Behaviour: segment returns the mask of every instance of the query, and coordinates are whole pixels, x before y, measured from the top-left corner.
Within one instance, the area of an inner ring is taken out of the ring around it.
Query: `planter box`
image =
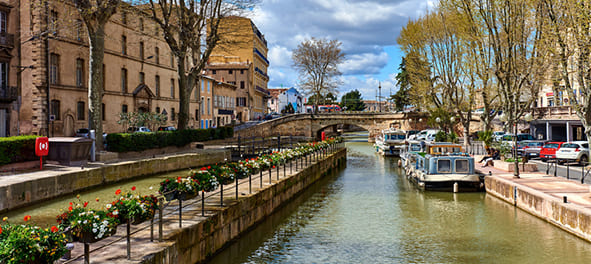
[[[494,167],[503,170],[510,172],[514,172],[515,170],[514,162],[507,162],[498,160],[494,160]],[[519,163],[519,171],[522,172],[534,172],[538,171],[537,165],[532,163],[528,163],[522,164],[524,163]]]

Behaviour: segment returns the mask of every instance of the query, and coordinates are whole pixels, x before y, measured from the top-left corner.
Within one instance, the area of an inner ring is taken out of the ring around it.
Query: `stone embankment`
[[[2,176],[0,183],[0,213],[39,202],[74,193],[102,185],[145,176],[190,168],[194,168],[209,164],[220,163],[230,159],[231,154],[229,150],[207,149],[188,153],[130,161],[108,164],[94,165],[90,164],[86,167],[64,167],[57,169],[47,170],[9,176]]]

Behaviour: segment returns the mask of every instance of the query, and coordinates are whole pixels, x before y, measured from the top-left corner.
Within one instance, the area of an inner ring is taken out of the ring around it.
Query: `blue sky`
[[[272,88],[281,87],[297,87],[298,75],[292,68],[291,54],[300,42],[311,37],[341,40],[343,50],[346,55],[345,61],[340,65],[343,83],[339,89],[339,96],[357,88],[365,99],[375,100],[378,83],[381,82],[383,96],[387,96],[391,89],[393,94],[397,89],[394,78],[402,56],[396,42],[399,32],[409,19],[415,19],[433,6],[434,0],[339,0],[262,0],[250,17],[265,36],[268,42],[270,66],[268,72],[270,79],[268,86]]]

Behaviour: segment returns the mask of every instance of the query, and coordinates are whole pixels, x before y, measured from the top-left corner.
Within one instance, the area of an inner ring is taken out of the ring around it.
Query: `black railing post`
[[[204,207],[204,195],[205,191],[203,190],[202,190],[202,196],[201,194],[202,198],[201,196],[202,200],[202,207],[201,205],[202,216],[204,216],[204,210],[205,212]]]
[[[238,135],[238,140],[237,138],[238,142],[238,153],[242,158],[241,145],[241,137],[242,136]]]
[[[260,169],[259,167],[260,178],[259,176],[260,180],[260,186],[261,190],[263,186],[263,180],[262,176],[263,178],[262,173],[263,169]]]
[[[555,159],[554,166],[554,177],[558,176],[557,175],[557,162]]]
[[[236,174],[235,176],[235,194],[236,192],[235,197],[237,201],[238,198],[238,178]]]
[[[256,136],[254,136],[251,138],[252,148],[252,155],[255,155],[255,146]]]
[[[163,236],[163,213],[164,201],[163,197],[160,197],[159,200],[159,238],[159,242],[162,242]]]
[[[225,184],[221,183],[220,184],[220,206],[223,207],[223,185]]]
[[[269,171],[269,184],[272,184],[272,177],[271,173],[272,171],[272,167],[270,164]]]
[[[570,172],[570,167],[569,162],[566,162],[567,168],[567,174],[566,177],[568,181],[570,174],[569,176]]]
[[[131,258],[131,243],[130,238],[131,232],[130,228],[131,224],[131,220],[128,216],[127,220],[127,224],[126,229],[127,233],[126,234],[126,238],[127,246],[126,244],[127,254],[127,259],[130,260]]]
[[[182,228],[182,200],[180,196],[178,200],[179,202],[179,228]]]
[[[548,160],[546,160],[546,174],[549,174],[549,168],[550,166]]]

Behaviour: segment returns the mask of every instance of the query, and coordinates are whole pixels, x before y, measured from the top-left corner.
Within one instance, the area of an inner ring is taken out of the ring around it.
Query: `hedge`
[[[35,143],[37,136],[28,135],[30,136],[24,136],[4,137],[0,138],[0,165],[2,165],[19,162],[38,160],[39,159],[35,154]]]
[[[198,129],[191,129],[172,131],[144,132],[132,133],[115,133],[107,135],[107,150],[115,152],[141,151],[149,149],[171,146],[181,147],[193,142],[199,142],[211,140],[228,138],[233,136],[233,127],[218,127],[220,128]]]

